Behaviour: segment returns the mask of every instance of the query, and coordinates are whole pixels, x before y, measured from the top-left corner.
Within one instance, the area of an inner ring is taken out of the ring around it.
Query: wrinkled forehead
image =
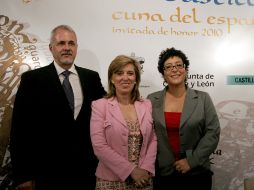
[[[67,41],[65,42],[71,41],[76,42],[77,40],[77,38],[75,32],[64,29],[58,29],[55,33],[53,37],[55,41]]]

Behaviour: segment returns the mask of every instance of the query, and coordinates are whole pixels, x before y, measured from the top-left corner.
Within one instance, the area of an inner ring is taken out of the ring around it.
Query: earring
[[[163,83],[164,88],[165,87],[167,86],[167,82],[165,80]]]

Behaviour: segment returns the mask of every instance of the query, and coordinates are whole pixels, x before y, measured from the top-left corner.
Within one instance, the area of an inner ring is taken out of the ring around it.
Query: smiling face
[[[70,68],[74,61],[77,53],[77,39],[75,33],[67,30],[65,29],[60,28],[56,30],[56,31],[49,46],[51,52],[54,58],[54,61],[61,67],[65,69],[66,69]]]
[[[116,95],[120,94],[123,95],[131,95],[131,93],[136,83],[136,76],[134,68],[135,67],[131,64],[127,64],[118,70],[117,72],[113,73],[111,81],[114,84],[116,92]]]
[[[187,73],[187,72],[184,66],[182,59],[176,56],[175,56],[167,59],[164,64],[164,74],[163,76],[165,80],[168,84],[170,86],[180,86],[185,85],[185,80]]]

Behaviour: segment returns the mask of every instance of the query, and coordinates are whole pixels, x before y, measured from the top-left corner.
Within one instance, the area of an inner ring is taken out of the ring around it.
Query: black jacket
[[[22,75],[20,84],[14,104],[10,142],[10,150],[14,181],[15,185],[31,180],[35,180],[36,190],[65,189],[94,189],[95,181],[95,170],[97,165],[97,161],[92,149],[90,137],[90,126],[91,104],[92,101],[100,98],[105,95],[105,91],[101,83],[100,78],[97,72],[75,66],[78,73],[83,94],[83,104],[76,120],[74,118],[55,68],[53,63],[49,65],[41,68],[26,72]]]

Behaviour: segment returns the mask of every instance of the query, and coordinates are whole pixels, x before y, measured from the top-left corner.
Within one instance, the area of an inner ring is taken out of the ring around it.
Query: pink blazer
[[[125,181],[135,167],[135,165],[128,161],[128,128],[119,107],[117,100],[115,98],[107,99],[103,98],[92,102],[92,112],[90,128],[91,138],[94,151],[95,154],[99,160],[98,166],[96,172],[96,176],[105,180],[114,181]],[[155,171],[155,163],[157,148],[157,139],[153,128],[152,109],[151,103],[149,99],[144,99],[141,101],[136,101],[134,105],[135,107],[140,125],[140,129],[143,137],[143,141],[138,166],[139,167],[148,171],[154,175]]]

